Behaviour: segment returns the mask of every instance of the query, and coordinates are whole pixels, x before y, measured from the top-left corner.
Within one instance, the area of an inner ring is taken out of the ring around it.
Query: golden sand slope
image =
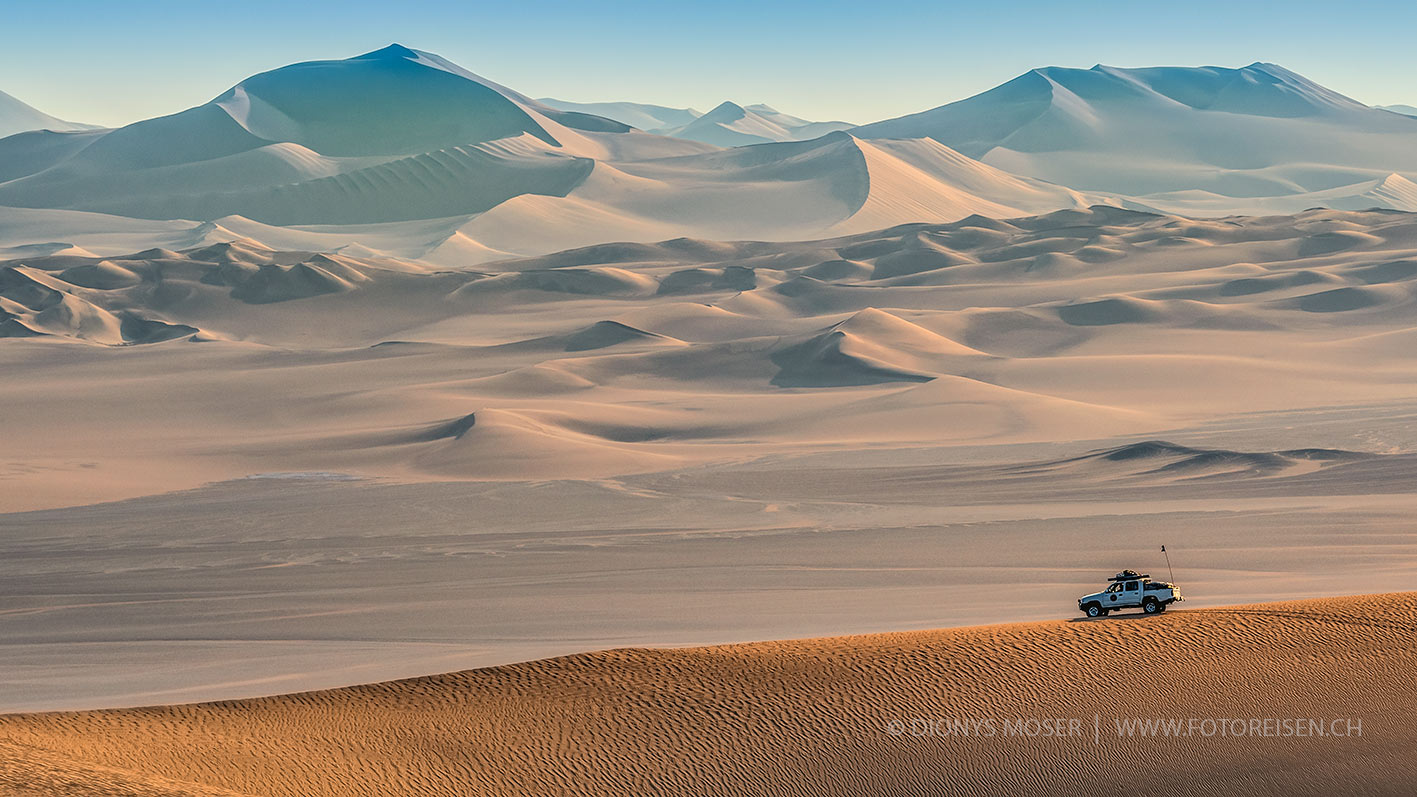
[[[1135,783],[1134,794],[1410,794],[1417,790],[1417,682],[1417,592],[1167,613],[1161,617],[1049,622],[672,650],[618,650],[346,689],[223,703],[126,710],[0,717],[0,792],[6,794],[209,795],[235,793],[256,795],[525,794],[1094,794]],[[1111,723],[1115,717],[1352,719],[1361,722],[1361,737],[1121,739]],[[992,719],[1062,718],[1082,720],[1080,738],[912,736],[919,718]],[[903,736],[887,732],[892,719],[907,723]]]

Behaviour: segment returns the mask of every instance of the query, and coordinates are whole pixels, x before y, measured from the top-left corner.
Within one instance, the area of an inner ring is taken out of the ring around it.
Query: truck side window
[[[1106,592],[1111,593],[1117,592],[1121,590],[1122,586],[1121,582],[1117,582],[1108,587]]]
[[[1134,581],[1127,581],[1126,584],[1126,591],[1134,591],[1138,589],[1138,582]]]

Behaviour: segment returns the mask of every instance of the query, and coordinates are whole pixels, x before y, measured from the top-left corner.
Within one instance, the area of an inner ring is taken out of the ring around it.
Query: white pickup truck
[[[1078,599],[1078,608],[1089,617],[1099,617],[1120,609],[1139,608],[1148,614],[1156,614],[1165,610],[1169,604],[1184,600],[1178,587],[1170,583],[1152,580],[1149,576],[1128,569],[1110,579],[1111,585],[1101,592],[1086,595]]]

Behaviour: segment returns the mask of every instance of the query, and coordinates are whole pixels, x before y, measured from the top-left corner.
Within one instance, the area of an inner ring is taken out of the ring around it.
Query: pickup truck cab
[[[1150,576],[1127,570],[1109,579],[1110,584],[1104,591],[1083,596],[1078,599],[1078,608],[1089,617],[1104,617],[1110,612],[1122,609],[1138,608],[1147,614],[1156,614],[1162,612],[1172,603],[1184,600],[1178,587],[1170,583],[1152,580]]]

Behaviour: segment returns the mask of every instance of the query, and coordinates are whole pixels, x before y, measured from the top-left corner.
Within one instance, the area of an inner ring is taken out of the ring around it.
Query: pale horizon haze
[[[117,4],[77,0],[61,4],[22,2],[6,10],[11,39],[0,55],[0,89],[48,114],[75,121],[114,127],[204,103],[250,75],[296,62],[351,57],[395,42],[442,55],[483,76],[528,94],[581,102],[632,101],[708,110],[724,100],[768,104],[804,118],[864,123],[920,111],[981,92],[1039,66],[1241,66],[1257,61],[1274,62],[1367,104],[1417,104],[1417,91],[1409,86],[1417,55],[1383,44],[1417,20],[1417,8],[1374,2],[1348,3],[1340,16],[1321,3],[1193,2],[1164,23],[1121,2],[1088,3],[1085,8],[1031,0],[992,5],[893,1],[872,5],[840,2],[725,2],[689,8],[640,0],[597,5],[557,1],[537,5],[417,2],[392,7],[363,0],[293,4],[254,0],[235,6],[155,0]]]

